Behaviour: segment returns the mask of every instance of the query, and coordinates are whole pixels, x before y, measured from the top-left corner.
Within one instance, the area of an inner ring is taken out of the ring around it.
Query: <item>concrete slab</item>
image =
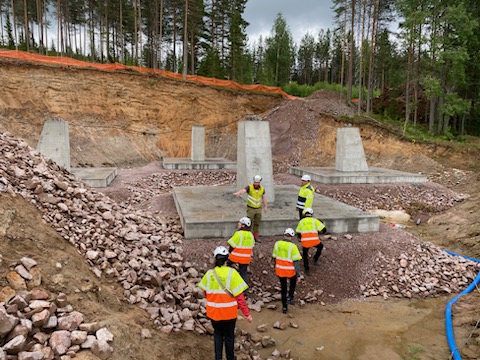
[[[117,175],[117,168],[72,168],[71,171],[76,177],[89,185],[94,188],[107,187],[114,179]]]
[[[202,161],[195,161],[189,158],[184,158],[165,157],[163,160],[163,168],[170,170],[216,170],[220,169],[231,170],[236,170],[236,162],[230,160],[225,158],[207,158]]]
[[[427,178],[425,175],[405,172],[383,168],[369,167],[369,171],[351,171],[347,172],[339,171],[332,167],[290,167],[289,173],[299,176],[306,174],[310,175],[313,181],[319,182],[325,184],[370,184],[401,183],[419,183],[426,182]]]
[[[246,210],[245,199],[236,198],[233,194],[237,189],[230,186],[195,186],[193,187],[173,187],[173,193],[174,199],[186,239],[230,237],[234,233],[239,218],[245,216]],[[379,217],[365,212],[327,197],[316,194],[315,199],[316,208],[321,209],[317,211],[315,215],[324,222],[330,233],[378,232],[379,228]],[[292,185],[275,185],[275,202],[270,204],[268,213],[263,215],[260,231],[260,236],[281,236],[285,228],[290,227],[296,228],[298,221],[298,213],[294,206],[298,195],[299,187]]]

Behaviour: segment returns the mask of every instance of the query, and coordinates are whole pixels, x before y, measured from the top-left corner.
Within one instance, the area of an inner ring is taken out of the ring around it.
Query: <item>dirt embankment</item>
[[[84,69],[77,69],[29,64],[0,58],[0,79],[2,86],[0,101],[0,128],[24,139],[35,148],[45,120],[57,117],[69,122],[72,166],[134,166],[152,161],[164,156],[190,157],[191,127],[196,124],[202,124],[206,130],[208,156],[235,156],[234,141],[228,136],[236,127],[236,122],[248,114],[262,114],[283,100],[279,97],[220,89],[180,82],[158,77],[125,72],[115,73]]]
[[[127,184],[139,179],[133,167],[167,156],[189,156],[191,125],[199,123],[207,128],[207,156],[225,156],[235,160],[236,122],[248,114],[260,114],[270,122],[274,168],[277,178],[288,178],[284,173],[291,165],[330,166],[334,165],[336,129],[347,124],[354,110],[344,105],[335,93],[319,92],[304,101],[286,101],[276,97],[227,91],[127,73],[108,73],[90,70],[40,66],[6,61],[0,64],[0,79],[3,87],[0,96],[0,131],[7,131],[35,146],[45,119],[57,116],[69,122],[72,162],[74,166],[92,166],[112,165],[132,168],[120,173],[125,186],[116,189],[118,197],[127,198]],[[1,197],[0,218],[9,220],[0,224],[2,279],[9,266],[25,255],[41,261],[47,289],[53,292],[66,292],[73,305],[85,314],[88,319],[102,321],[115,335],[113,359],[153,359],[157,358],[194,359],[212,357],[212,339],[187,333],[166,336],[154,330],[146,312],[124,301],[122,288],[114,281],[94,277],[78,253],[42,221],[37,209],[20,198]],[[418,301],[377,299],[370,302],[344,303],[337,306],[294,307],[287,321],[298,324],[300,329],[272,330],[272,324],[280,318],[277,311],[254,312],[255,324],[238,323],[242,330],[255,332],[255,326],[265,322],[281,351],[292,349],[292,358],[312,359],[321,356],[332,359],[389,358],[393,359],[408,358],[429,359],[446,357],[447,351],[442,316],[447,297]],[[403,141],[393,134],[368,123],[355,124],[359,127],[369,165],[424,173],[433,181],[471,197],[446,212],[435,213],[419,204],[408,205],[423,219],[419,225],[409,224],[407,230],[420,238],[465,255],[480,257],[478,210],[480,187],[477,145],[457,149],[448,145],[424,145]],[[472,331],[471,322],[477,320],[478,297],[473,295],[463,305],[463,312],[456,323],[462,335],[458,343],[462,344]],[[319,186],[319,191],[340,195],[352,201],[357,196],[369,199],[371,190],[368,186],[354,191]],[[161,195],[154,209],[161,215],[171,215],[174,209],[170,194]],[[308,281],[299,285],[299,294],[309,292]],[[324,278],[340,276],[321,272],[318,276],[319,284]],[[142,337],[142,329],[151,329],[153,339]],[[260,256],[270,256],[267,242],[257,248],[266,250]],[[333,242],[326,247],[325,260],[340,261],[329,257],[328,248],[334,246]],[[270,357],[272,349],[262,349],[262,357]],[[480,354],[469,348],[471,359]],[[92,359],[91,355],[80,353],[79,358]]]

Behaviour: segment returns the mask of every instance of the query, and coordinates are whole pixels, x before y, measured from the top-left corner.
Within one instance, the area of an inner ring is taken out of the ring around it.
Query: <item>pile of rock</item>
[[[113,336],[105,327],[101,327],[98,323],[85,323],[83,314],[77,311],[68,303],[67,296],[61,293],[54,298],[46,291],[38,287],[42,280],[34,259],[23,257],[18,264],[11,265],[13,269],[7,275],[7,281],[12,285],[0,289],[0,337],[2,345],[0,349],[0,359],[37,360],[41,359],[50,360],[56,358],[68,359],[74,358],[79,351],[89,348],[99,359],[107,359],[114,352],[109,343],[113,341]],[[28,281],[29,286],[37,287],[30,291],[26,290]]]
[[[43,214],[43,219],[52,225],[62,237],[75,246],[86,259],[95,275],[99,277],[115,278],[123,285],[125,298],[132,304],[136,304],[148,311],[155,325],[167,331],[194,330],[205,332],[204,327],[196,320],[200,308],[197,297],[202,296],[195,287],[199,280],[198,273],[191,265],[183,262],[181,227],[171,220],[158,218],[151,214],[133,210],[128,207],[119,205],[103,194],[95,191],[76,179],[74,175],[42,156],[24,142],[5,134],[0,134],[0,150],[3,156],[0,160],[0,192],[7,192],[21,195],[36,205]]]
[[[452,255],[429,243],[418,243],[411,241],[397,258],[390,258],[381,253],[377,256],[373,270],[375,280],[360,287],[364,296],[402,297],[410,298],[415,297],[429,297],[447,293],[457,293],[463,290],[475,279],[480,268],[480,264],[460,256]]]
[[[321,185],[316,188],[316,192],[363,210],[366,211],[378,209],[389,210],[403,210],[426,211],[432,213],[444,211],[451,208],[468,197],[466,194],[459,194],[436,184],[426,182],[418,184],[383,184],[371,185],[357,184],[353,186],[349,185],[345,185],[334,189],[330,186]]]
[[[217,171],[210,172],[200,171],[178,172],[173,172],[157,173],[141,179],[133,183],[129,183],[128,190],[132,194],[125,203],[130,205],[144,202],[153,197],[167,192],[171,192],[173,186],[214,186],[232,184],[236,183],[236,176],[233,172]]]

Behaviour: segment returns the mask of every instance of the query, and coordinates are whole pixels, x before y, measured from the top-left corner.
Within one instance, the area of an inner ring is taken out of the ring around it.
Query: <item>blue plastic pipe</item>
[[[451,355],[452,354],[451,358],[455,360],[462,360],[462,359],[458,350],[455,342],[452,324],[452,305],[462,296],[469,293],[475,289],[477,285],[480,281],[480,271],[479,273],[472,283],[463,291],[448,302],[446,308],[445,312],[446,318],[446,332],[447,340],[449,347]],[[444,251],[449,254],[455,256],[460,256],[467,259],[475,262],[480,263],[478,259],[456,254],[449,251]]]

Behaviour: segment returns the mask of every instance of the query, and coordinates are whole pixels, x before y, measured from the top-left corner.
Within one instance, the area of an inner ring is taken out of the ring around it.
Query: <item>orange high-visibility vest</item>
[[[237,318],[238,312],[238,304],[235,298],[230,297],[222,288],[215,279],[213,272],[215,270],[219,279],[223,284],[226,289],[230,290],[232,294],[236,297],[248,288],[248,286],[238,272],[234,269],[227,266],[221,266],[207,271],[198,285],[198,287],[204,290],[206,294],[206,312],[208,317],[213,320],[229,320]]]
[[[301,243],[303,248],[309,248],[317,245],[321,242],[317,233],[322,230],[325,226],[321,221],[313,217],[307,216],[301,219],[296,228],[296,232],[301,234]]]
[[[275,243],[273,252],[272,257],[276,259],[276,272],[277,276],[281,277],[290,278],[296,275],[296,271],[294,265],[294,261],[301,260],[302,258],[296,245],[289,241],[284,240],[280,240]]]
[[[234,249],[230,254],[229,259],[233,262],[241,264],[250,264],[254,246],[255,242],[253,235],[250,231],[243,230],[239,230],[228,240],[228,244]]]

